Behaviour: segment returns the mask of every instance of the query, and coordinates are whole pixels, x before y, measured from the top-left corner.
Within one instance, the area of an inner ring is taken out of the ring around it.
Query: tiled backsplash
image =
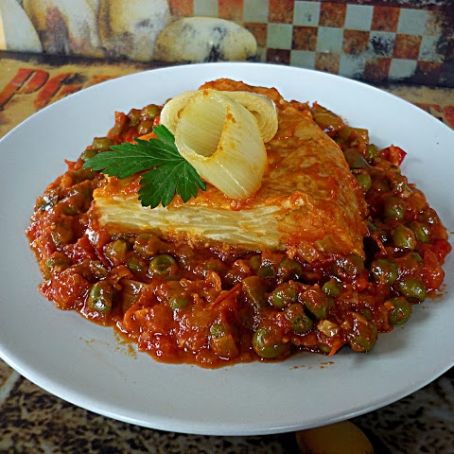
[[[206,60],[233,58],[254,58],[258,60],[317,69],[369,81],[401,80],[426,84],[454,86],[454,2],[450,0],[359,0],[341,1],[247,0],[78,0],[71,3],[61,0],[0,0],[0,49],[83,55],[94,57],[129,58],[133,60],[149,61],[158,55],[160,59],[181,60],[181,52],[167,50],[168,54],[156,52],[158,43],[170,22],[183,18],[205,16],[233,21],[251,32],[257,44],[257,50],[251,53],[250,41],[246,51],[227,54],[223,37],[229,32],[237,42],[245,38],[247,32],[238,35],[238,30],[216,20],[191,23],[191,27],[197,31],[203,23],[207,52],[190,53]],[[188,26],[187,19],[183,19],[181,30]],[[177,39],[170,46],[181,46]],[[169,42],[160,48],[169,50]]]

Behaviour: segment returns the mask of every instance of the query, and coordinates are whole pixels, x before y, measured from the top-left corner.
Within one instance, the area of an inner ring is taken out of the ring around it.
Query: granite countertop
[[[280,453],[297,451],[294,433],[255,437],[223,437],[187,435],[147,429],[106,418],[72,405],[44,391],[20,375],[0,360],[0,452],[42,453],[77,452],[140,453],[144,452],[227,453]],[[397,402],[352,420],[367,434],[377,452],[404,453],[454,453],[454,367],[428,386]],[[0,137],[33,112],[68,94],[103,80],[144,69],[143,65],[76,62],[46,61],[41,58],[19,57],[0,53]],[[410,86],[390,86],[385,89],[418,105],[454,128],[454,89]]]

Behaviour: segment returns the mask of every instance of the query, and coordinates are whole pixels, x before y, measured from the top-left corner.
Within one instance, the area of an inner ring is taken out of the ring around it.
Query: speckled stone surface
[[[44,391],[15,372],[0,360],[0,376],[14,379],[11,387],[4,393],[4,384],[0,393],[0,453],[71,453],[75,452],[112,453],[217,453],[228,454],[245,453],[272,454],[298,452],[293,433],[255,437],[223,437],[177,434],[142,428],[103,417],[72,405]],[[421,453],[450,454],[454,452],[454,368],[436,381],[419,391],[387,407],[358,417],[354,421],[368,435],[375,447],[377,453],[416,454]]]
[[[3,387],[13,372],[14,372],[6,363],[0,362],[0,387],[4,388]]]
[[[383,444],[392,454],[432,453],[443,453],[450,454],[454,453],[454,367],[451,370],[429,385],[415,393],[395,403],[376,411],[367,414],[354,420],[361,428],[369,431],[378,437]]]
[[[88,452],[111,453],[220,453],[227,454],[252,452],[275,454],[293,451],[296,447],[293,436],[289,434],[257,437],[222,437],[186,435],[147,429],[106,418],[72,405],[44,391],[20,376],[9,394],[0,405],[0,452],[39,453]],[[0,369],[6,372],[10,369],[2,361]]]

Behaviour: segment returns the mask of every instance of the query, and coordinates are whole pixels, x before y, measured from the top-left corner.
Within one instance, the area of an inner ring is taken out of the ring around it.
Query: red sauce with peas
[[[283,253],[265,251],[260,254],[197,248],[193,249],[186,244],[170,243],[150,234],[109,233],[100,228],[90,209],[93,190],[103,182],[104,175],[83,168],[84,159],[118,144],[151,132],[153,126],[159,122],[159,106],[151,105],[116,115],[114,126],[106,137],[96,138],[76,162],[67,162],[68,171],[53,182],[38,199],[27,235],[44,277],[40,292],[62,309],[79,311],[84,317],[101,324],[113,326],[142,350],[165,362],[186,362],[208,367],[260,359],[281,359],[301,350],[332,355],[345,345],[357,352],[367,352],[374,346],[378,332],[386,332],[410,319],[413,306],[439,290],[444,278],[443,263],[451,248],[447,240],[447,233],[436,212],[429,206],[423,193],[406,179],[399,167],[407,153],[394,145],[380,151],[369,142],[367,130],[349,127],[335,114],[316,104],[312,108],[314,119],[341,147],[353,173],[363,190],[369,211],[369,233],[364,239],[366,260],[354,254],[311,265],[290,259]]]

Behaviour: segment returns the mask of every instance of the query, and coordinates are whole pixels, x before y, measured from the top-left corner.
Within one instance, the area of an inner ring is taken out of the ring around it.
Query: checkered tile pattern
[[[264,61],[317,69],[356,78],[377,82],[388,80],[406,80],[434,84],[450,79],[450,83],[454,85],[454,71],[452,58],[445,54],[453,47],[440,45],[440,39],[443,32],[439,8],[430,9],[392,6],[378,0],[366,5],[356,0],[346,1],[256,0],[169,0],[172,12],[176,16],[198,15],[224,18],[235,21],[250,30],[256,38],[259,49],[258,58]],[[452,42],[454,37],[451,29]]]

